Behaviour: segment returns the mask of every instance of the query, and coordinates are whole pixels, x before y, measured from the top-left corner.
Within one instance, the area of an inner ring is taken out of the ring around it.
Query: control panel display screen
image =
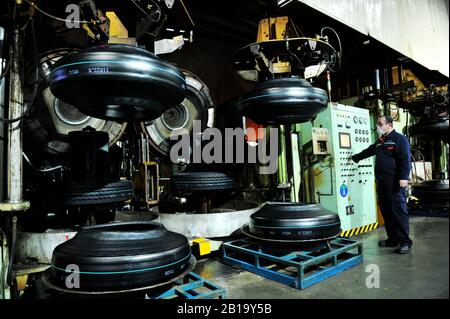
[[[341,133],[343,132],[339,133],[339,144],[340,148],[349,149],[351,148],[351,141],[350,134],[348,133]]]

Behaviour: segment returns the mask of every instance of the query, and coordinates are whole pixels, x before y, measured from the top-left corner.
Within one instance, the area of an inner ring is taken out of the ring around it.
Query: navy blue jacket
[[[375,174],[377,179],[385,177],[393,177],[398,180],[408,180],[410,172],[411,166],[410,147],[408,139],[403,135],[393,130],[387,135],[382,136],[373,144],[366,149],[351,158],[356,162],[362,160],[371,156],[376,155],[375,170]]]

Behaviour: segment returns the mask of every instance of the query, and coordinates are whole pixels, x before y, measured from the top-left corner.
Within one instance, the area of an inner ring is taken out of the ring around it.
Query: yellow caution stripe
[[[345,231],[344,230],[341,234],[342,237],[349,237],[371,231],[377,228],[378,227],[378,223],[373,223],[375,224],[371,224],[355,228]]]

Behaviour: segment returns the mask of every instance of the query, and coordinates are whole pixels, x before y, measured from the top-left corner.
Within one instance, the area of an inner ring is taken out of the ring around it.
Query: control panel
[[[343,231],[375,223],[377,219],[374,167],[374,158],[369,158],[356,163],[351,160],[351,156],[369,147],[372,143],[369,114],[368,110],[340,104],[331,103],[326,110],[318,115],[314,122],[314,129],[323,128],[327,129],[329,137],[330,152],[331,156],[327,164],[323,163],[315,165],[315,181],[316,199],[326,208],[336,212],[340,215]]]

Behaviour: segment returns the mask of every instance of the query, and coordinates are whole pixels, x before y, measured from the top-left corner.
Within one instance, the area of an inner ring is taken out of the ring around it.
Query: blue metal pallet
[[[345,270],[361,263],[363,259],[362,252],[362,242],[346,238],[338,237],[328,242],[328,244],[313,248],[299,250],[291,248],[291,250],[286,252],[286,249],[270,247],[263,243],[246,238],[224,243],[222,246],[222,257],[224,262],[230,265],[237,266],[269,279],[277,281],[297,289],[304,289],[320,282]]]
[[[164,292],[148,299],[173,299],[177,298],[184,299],[226,299],[226,290],[220,287],[214,283],[203,278],[197,274],[191,272],[182,278],[174,282],[175,286]]]

